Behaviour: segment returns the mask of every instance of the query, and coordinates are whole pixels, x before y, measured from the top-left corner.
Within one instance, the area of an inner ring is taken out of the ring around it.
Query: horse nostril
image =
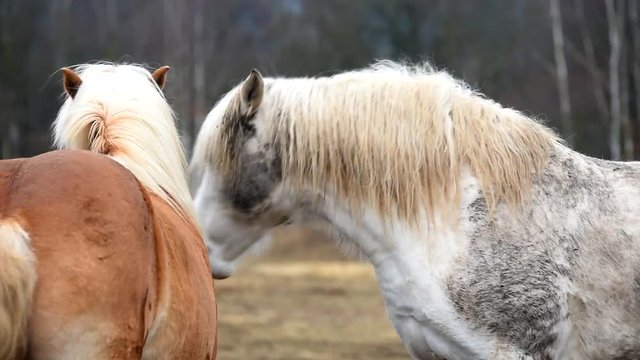
[[[284,215],[283,217],[282,215],[276,226],[281,225],[289,225],[293,222],[289,216]]]

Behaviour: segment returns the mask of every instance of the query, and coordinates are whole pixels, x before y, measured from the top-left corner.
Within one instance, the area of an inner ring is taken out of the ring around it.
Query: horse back
[[[27,159],[0,161],[0,218],[16,219],[29,235],[31,247],[36,257],[38,281],[35,292],[31,319],[30,356],[36,358],[75,356],[98,356],[101,348],[117,349],[118,358],[139,358],[157,306],[156,248],[152,216],[141,186],[129,171],[108,157],[84,151],[55,151]],[[74,354],[75,342],[83,342],[86,348],[95,349],[96,354]]]

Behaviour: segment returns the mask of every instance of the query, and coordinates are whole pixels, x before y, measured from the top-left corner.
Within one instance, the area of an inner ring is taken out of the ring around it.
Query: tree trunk
[[[624,160],[630,161],[634,159],[633,125],[631,125],[629,107],[629,95],[630,75],[628,67],[627,52],[627,46],[622,45],[621,48],[620,85],[621,120],[622,129],[623,149]],[[625,12],[621,10],[619,13],[620,28],[624,30],[625,16]],[[623,35],[622,40],[623,45],[625,43]]]
[[[636,139],[640,141],[640,32],[639,7],[637,1],[629,1],[629,12],[632,46],[630,58],[631,62],[630,66],[633,78],[634,99],[635,115],[636,135]]]
[[[57,68],[67,65],[68,58],[67,49],[70,47],[66,44],[69,40],[68,31],[68,24],[71,23],[69,14],[71,13],[70,9],[72,4],[72,0],[62,0],[58,1],[52,1],[50,4],[50,15],[53,20],[54,44],[53,43],[54,48],[53,57],[54,63],[53,65]]]
[[[550,0],[550,12],[552,23],[552,28],[557,86],[558,86],[563,134],[569,145],[573,145],[573,135],[574,137],[571,115],[571,110],[568,75],[566,59],[564,51],[564,36],[562,26],[562,18],[560,10],[559,0]]]
[[[187,148],[190,151],[196,135],[197,130],[204,119],[206,111],[205,74],[205,43],[204,24],[205,0],[194,0],[193,13],[193,47],[192,52],[193,68],[191,85],[192,93],[192,103],[189,124],[187,129],[189,141]],[[207,34],[212,38],[211,34]]]
[[[592,88],[596,106],[602,125],[609,126],[609,107],[607,102],[605,80],[602,79],[603,75],[600,71],[597,62],[593,42],[587,23],[584,8],[584,0],[575,0],[574,4],[580,30],[582,44],[585,52],[586,67],[592,78]]]
[[[609,41],[610,45],[609,70],[610,101],[611,105],[610,110],[611,116],[609,138],[610,154],[612,160],[621,160],[621,147],[620,143],[621,127],[621,109],[620,86],[619,75],[620,71],[621,43],[621,29],[619,25],[619,19],[615,8],[615,4],[613,0],[605,0],[606,9],[608,24]]]
[[[188,1],[174,0],[163,0],[164,20],[164,61],[168,64],[173,65],[166,88],[166,91],[170,98],[171,102],[176,114],[179,114],[180,132],[185,135],[188,131],[188,118],[191,114],[190,107],[190,85],[189,83],[191,71],[190,52],[190,28],[187,23],[187,15],[186,10],[190,5]],[[190,144],[190,139],[184,137],[185,143],[185,148],[189,148]]]
[[[628,49],[627,39],[625,35],[626,31],[626,1],[623,0],[619,2],[619,8],[617,12],[617,16],[618,28],[620,32],[621,40],[620,75],[620,112],[623,147],[623,159],[629,161],[634,159],[633,127],[630,120],[629,103],[629,91],[630,81],[629,60],[627,59]]]

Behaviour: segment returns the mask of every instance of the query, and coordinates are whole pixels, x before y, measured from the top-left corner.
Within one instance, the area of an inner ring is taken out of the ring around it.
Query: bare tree
[[[637,138],[640,139],[640,32],[639,7],[637,1],[629,1],[629,14],[631,34],[632,43],[632,47],[630,59],[632,59],[630,66],[633,78],[635,95],[634,99],[635,107],[636,125],[638,133]]]
[[[620,112],[622,132],[623,152],[623,160],[634,160],[633,128],[630,120],[629,105],[629,97],[630,75],[628,66],[629,64],[627,55],[628,51],[628,46],[626,45],[625,26],[626,18],[625,3],[622,1],[618,14],[619,28],[621,32],[621,42],[620,81]]]
[[[70,21],[70,9],[72,4],[72,0],[63,0],[61,1],[54,1],[50,3],[50,16],[53,22],[53,30],[55,35],[54,39],[58,42],[54,46],[54,50],[53,57],[55,66],[58,67],[65,65],[68,58],[68,46],[65,45],[68,40],[68,36],[67,25]]]
[[[606,90],[608,86],[602,72],[597,63],[593,41],[587,24],[584,7],[584,0],[575,0],[574,5],[576,11],[576,15],[580,32],[581,40],[584,51],[584,57],[578,56],[574,56],[586,69],[590,74],[592,82],[592,88],[595,100],[596,108],[598,112],[600,120],[605,125],[609,125],[609,112],[606,94]]]
[[[192,94],[191,99],[192,103],[190,109],[189,119],[186,119],[188,123],[187,128],[187,135],[189,138],[189,144],[193,143],[197,129],[204,118],[206,109],[205,76],[205,48],[208,43],[205,39],[204,24],[205,0],[194,0],[192,11],[193,11],[193,44],[191,53],[192,57],[193,67],[191,86],[191,90]],[[212,34],[208,34],[209,37],[213,38]],[[186,147],[191,150],[191,145]]]
[[[562,18],[560,10],[559,0],[550,0],[550,12],[552,23],[552,31],[553,37],[556,78],[558,87],[560,104],[562,126],[562,130],[566,139],[570,145],[572,145],[573,131],[571,115],[571,109],[569,89],[569,83],[566,59],[564,51],[564,37],[562,25]]]
[[[609,41],[611,49],[609,59],[609,79],[611,111],[611,116],[609,138],[609,143],[612,160],[621,160],[621,143],[620,145],[622,114],[621,108],[620,85],[620,61],[622,49],[620,18],[616,10],[614,0],[605,0],[606,9],[608,24]]]
[[[190,21],[188,14],[189,1],[173,0],[163,0],[163,9],[164,29],[163,40],[164,48],[164,61],[172,66],[169,85],[167,87],[167,91],[174,109],[179,116],[182,133],[188,135],[189,118],[191,114],[190,107],[190,100],[191,96],[190,85],[191,73],[190,50],[191,36],[192,32],[188,22]],[[183,138],[185,144],[185,148],[190,148],[191,142],[188,136]]]
[[[101,47],[108,47],[108,44],[113,32],[117,30],[118,17],[117,19],[118,1],[106,1],[102,2],[98,1],[93,1],[91,4],[96,14],[101,14],[98,18],[99,23],[97,26],[97,37]]]

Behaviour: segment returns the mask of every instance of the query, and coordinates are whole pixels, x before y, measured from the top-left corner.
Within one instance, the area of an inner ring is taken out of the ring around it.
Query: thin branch
[[[556,72],[554,64],[550,61],[546,59],[545,58],[538,49],[534,48],[530,49],[531,58],[541,66],[545,72],[547,72],[549,76],[554,77],[555,77]]]
[[[588,74],[593,77],[595,84],[601,87],[608,87],[608,82],[605,75],[603,70],[602,70],[594,63],[583,53],[571,41],[567,40],[565,43],[565,48],[567,52],[571,57],[575,61],[590,73]]]

